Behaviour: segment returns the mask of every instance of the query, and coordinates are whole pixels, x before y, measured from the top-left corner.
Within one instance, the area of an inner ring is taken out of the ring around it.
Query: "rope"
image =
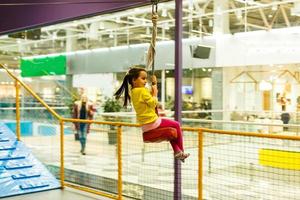
[[[157,4],[153,4],[152,7],[152,22],[153,26],[151,42],[148,50],[147,59],[147,63],[146,68],[149,69],[151,68],[152,70],[152,75],[154,75],[154,71],[155,57],[155,53],[156,53],[155,49],[156,45],[157,27],[158,16],[157,11]]]

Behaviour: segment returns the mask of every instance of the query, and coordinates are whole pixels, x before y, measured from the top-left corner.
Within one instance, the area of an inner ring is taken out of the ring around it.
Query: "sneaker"
[[[84,150],[80,150],[80,152],[82,155],[86,155],[85,151]]]
[[[184,153],[183,151],[182,157],[180,159],[184,164],[185,159],[189,157],[191,155],[188,153]]]
[[[182,162],[184,162],[186,158],[187,158],[191,155],[189,153],[185,153],[181,151],[176,153],[175,152],[174,158],[180,160]]]
[[[180,159],[181,155],[182,157],[183,152],[181,151],[179,151],[175,153],[174,156],[175,159]]]

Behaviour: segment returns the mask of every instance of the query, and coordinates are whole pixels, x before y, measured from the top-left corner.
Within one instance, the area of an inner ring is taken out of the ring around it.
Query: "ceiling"
[[[142,43],[149,43],[151,38],[151,29],[152,25],[151,16],[151,6],[145,6],[122,11],[58,24],[8,35],[0,36],[0,62],[6,64],[12,68],[18,68],[21,57],[90,49],[100,48]],[[185,38],[206,36],[213,34],[213,25],[215,16],[229,14],[229,32],[232,33],[248,31],[263,30],[296,26],[300,26],[300,0],[294,0],[279,1],[271,0],[228,0],[228,9],[222,12],[214,8],[214,0],[183,0],[183,37]],[[163,2],[158,4],[158,31],[157,40],[174,40],[175,20],[175,5],[174,1]]]

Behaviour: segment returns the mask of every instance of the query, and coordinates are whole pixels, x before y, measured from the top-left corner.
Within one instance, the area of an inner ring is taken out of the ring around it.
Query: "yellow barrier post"
[[[202,200],[203,198],[203,185],[202,181],[203,177],[203,131],[200,129],[198,132],[198,200]]]
[[[60,157],[61,166],[60,171],[61,187],[63,189],[65,185],[64,184],[64,121],[62,120],[58,121],[60,122],[60,152],[61,156]]]
[[[17,140],[20,141],[20,134],[21,136],[20,131],[20,108],[19,93],[20,93],[19,91],[20,87],[18,82],[16,79],[15,83],[16,99],[16,132]]]
[[[119,124],[117,130],[117,132],[118,144],[117,142],[118,150],[118,200],[122,200],[122,128]]]

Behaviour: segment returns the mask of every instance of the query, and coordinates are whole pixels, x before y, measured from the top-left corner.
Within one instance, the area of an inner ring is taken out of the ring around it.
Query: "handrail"
[[[23,106],[25,107],[19,107],[20,110],[44,110],[47,108],[43,107],[27,107]],[[1,107],[0,110],[16,110],[16,107]],[[70,108],[68,107],[51,107],[52,109],[59,110],[66,110]]]
[[[0,67],[1,67],[16,81],[20,83],[20,85],[22,85],[26,90],[27,91],[35,98],[44,106],[46,107],[48,111],[52,114],[59,120],[61,120],[61,116],[59,115],[50,107],[34,92],[24,83],[12,73],[2,64],[0,62]]]
[[[89,120],[79,119],[65,118],[60,119],[66,122],[73,122],[86,123],[90,123],[106,125],[121,126],[135,127],[139,127],[142,125],[137,124],[121,122],[107,122],[103,121]]]
[[[300,136],[284,135],[275,134],[257,133],[253,132],[235,131],[231,131],[214,129],[202,128],[196,128],[186,127],[182,127],[182,130],[195,132],[199,131],[211,133],[217,134],[243,136],[255,137],[268,138],[278,139],[291,140],[300,140]]]
[[[183,123],[184,122],[188,122],[211,123],[216,123],[225,124],[223,123],[229,124],[256,125],[268,126],[291,127],[300,127],[300,125],[298,124],[288,124],[270,123],[262,123],[250,121],[244,121],[238,120],[240,121],[221,120],[205,119],[187,118],[182,118]],[[101,116],[114,116],[135,118],[136,117],[134,113],[132,112],[112,112],[108,113],[100,113]],[[169,118],[168,116],[167,118]],[[172,119],[171,117],[170,119]]]

